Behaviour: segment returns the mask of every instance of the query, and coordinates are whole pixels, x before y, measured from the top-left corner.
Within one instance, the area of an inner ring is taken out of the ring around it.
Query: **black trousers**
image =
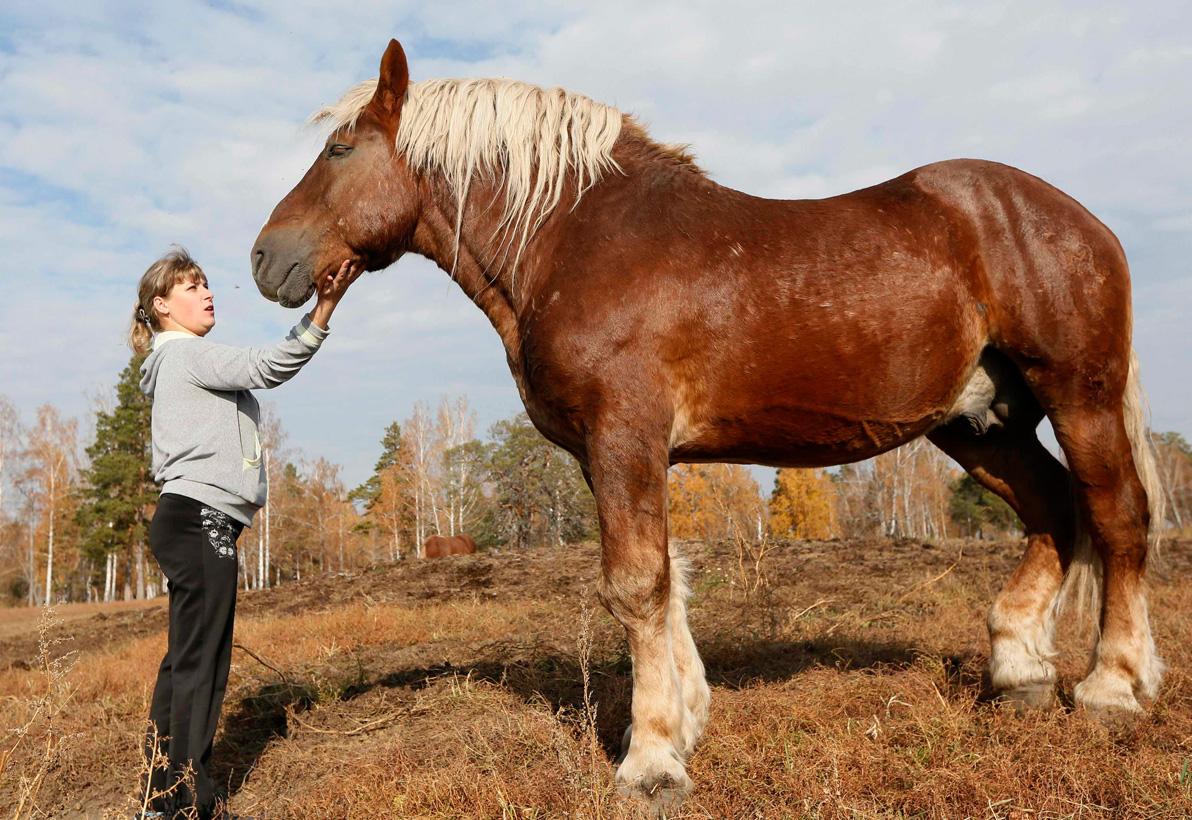
[[[150,785],[155,793],[174,789],[170,797],[155,801],[154,808],[169,815],[184,807],[197,806],[201,817],[212,815],[216,806],[215,786],[208,772],[215,731],[226,688],[231,655],[238,566],[236,542],[244,526],[228,515],[187,497],[169,493],[162,494],[149,529],[149,546],[168,580],[169,604],[168,648],[160,666],[150,708],[151,729],[146,741],[146,756],[154,754],[154,729],[158,752],[164,752],[169,759],[169,769],[152,769]],[[193,772],[193,792],[183,780],[183,771],[189,765]]]

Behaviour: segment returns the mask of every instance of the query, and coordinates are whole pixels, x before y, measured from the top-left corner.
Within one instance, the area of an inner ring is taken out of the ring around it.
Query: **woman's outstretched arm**
[[[275,387],[292,378],[315,353],[327,335],[330,318],[344,293],[363,271],[363,267],[347,259],[335,273],[324,276],[317,284],[318,299],[314,308],[295,326],[281,343],[269,348],[237,347],[205,342],[197,355],[187,357],[187,369],[192,381],[202,387],[217,390],[264,389]]]

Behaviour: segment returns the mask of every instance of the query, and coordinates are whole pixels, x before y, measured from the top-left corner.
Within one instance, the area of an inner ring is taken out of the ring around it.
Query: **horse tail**
[[[1138,360],[1135,351],[1131,349],[1126,387],[1123,398],[1123,418],[1132,453],[1134,467],[1145,491],[1149,513],[1147,563],[1148,568],[1157,559],[1161,543],[1161,532],[1166,516],[1166,499],[1147,423],[1148,407],[1139,376]],[[1073,559],[1065,579],[1059,602],[1071,601],[1075,603],[1078,612],[1095,614],[1100,611],[1102,577],[1103,569],[1100,557],[1094,548],[1081,512],[1077,506],[1075,510],[1075,539]]]
[[[1123,403],[1127,434],[1131,443],[1133,458],[1138,475],[1146,493],[1149,512],[1148,551],[1147,555],[1148,563],[1158,558],[1161,541],[1161,533],[1167,516],[1167,497],[1157,463],[1156,453],[1148,425],[1149,409],[1139,376],[1137,355],[1132,348],[1127,385]]]

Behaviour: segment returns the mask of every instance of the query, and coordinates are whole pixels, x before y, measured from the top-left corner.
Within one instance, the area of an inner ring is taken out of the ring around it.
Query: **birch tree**
[[[0,571],[5,577],[14,576],[14,582],[18,585],[9,587],[15,597],[20,597],[19,580],[28,573],[23,559],[25,538],[23,528],[19,520],[9,509],[15,502],[12,494],[8,492],[10,482],[15,472],[16,462],[23,448],[21,424],[15,408],[7,398],[0,396],[0,539]],[[31,586],[32,578],[25,578],[26,584]],[[28,587],[23,594],[28,595]]]
[[[732,537],[736,533],[744,535],[755,533],[760,529],[765,519],[764,506],[757,483],[745,467],[734,464],[678,464],[668,472],[668,516],[670,537],[714,541]]]
[[[1179,433],[1173,432],[1152,434],[1152,440],[1155,447],[1156,463],[1163,489],[1168,501],[1167,508],[1170,522],[1180,532],[1192,522],[1189,517],[1192,513],[1192,447]],[[1169,522],[1156,522],[1158,528],[1163,529]]]
[[[411,416],[404,424],[405,435],[410,447],[409,469],[414,498],[414,547],[418,558],[424,557],[424,542],[432,534],[441,534],[438,499],[439,495],[438,489],[439,485],[437,470],[440,449],[425,404],[418,402]]]
[[[286,462],[284,448],[287,437],[272,403],[263,403],[261,409],[258,430],[264,467],[267,479],[266,503],[259,512],[257,518],[257,557],[253,584],[256,589],[264,589],[270,586],[272,559],[272,542],[273,506],[272,499],[274,486],[283,480],[283,469]]]
[[[437,411],[436,440],[438,450],[442,453],[443,479],[441,483],[448,520],[446,528],[448,534],[453,536],[464,532],[464,508],[475,499],[470,497],[471,481],[477,467],[476,459],[468,457],[468,452],[456,450],[473,440],[476,414],[471,410],[466,396],[461,395],[454,400],[443,397]]]
[[[78,460],[77,451],[77,423],[73,420],[63,420],[52,405],[47,404],[38,408],[36,425],[29,430],[24,453],[25,469],[20,481],[28,491],[32,504],[31,511],[41,525],[33,529],[43,529],[46,548],[46,567],[43,603],[47,605],[54,603],[55,538],[75,480]],[[31,554],[34,576],[36,572],[35,557]]]

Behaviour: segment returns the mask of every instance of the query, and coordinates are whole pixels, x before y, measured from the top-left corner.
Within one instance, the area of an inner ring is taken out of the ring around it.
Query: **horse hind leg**
[[[989,610],[987,622],[991,646],[989,676],[991,688],[1007,700],[1030,706],[1044,706],[1053,703],[1056,683],[1054,633],[1064,575],[1073,555],[1074,521],[1067,470],[1041,445],[1031,427],[976,434],[966,423],[960,420],[932,432],[928,437],[969,472],[975,480],[1005,500],[1022,520],[1028,542],[1023,557]]]
[[[1100,563],[1100,632],[1089,675],[1075,687],[1076,703],[1094,712],[1139,711],[1138,695],[1148,699],[1156,697],[1163,671],[1150,628],[1144,579],[1149,547],[1148,531],[1154,506],[1156,519],[1161,518],[1160,505],[1161,492],[1153,478],[1153,463],[1139,406],[1141,391],[1132,361],[1107,368],[1098,380],[1071,373],[1067,379],[1046,381],[1038,387],[1042,400],[1055,408],[1049,412],[1057,438],[1067,457],[1082,515],[1095,555],[1088,556],[1091,571],[1084,574],[1095,578]],[[1119,390],[1109,389],[1116,379]]]
[[[976,481],[1005,500],[1022,520],[1028,543],[1023,557],[990,609],[987,621],[991,644],[990,685],[1006,699],[1026,705],[1050,705],[1055,691],[1054,634],[1064,577],[1073,555],[1075,520],[1068,472],[1040,443],[1034,431],[1044,414],[1013,364],[991,349],[982,356],[978,369],[954,409],[952,421],[929,434],[931,440],[965,468]]]

